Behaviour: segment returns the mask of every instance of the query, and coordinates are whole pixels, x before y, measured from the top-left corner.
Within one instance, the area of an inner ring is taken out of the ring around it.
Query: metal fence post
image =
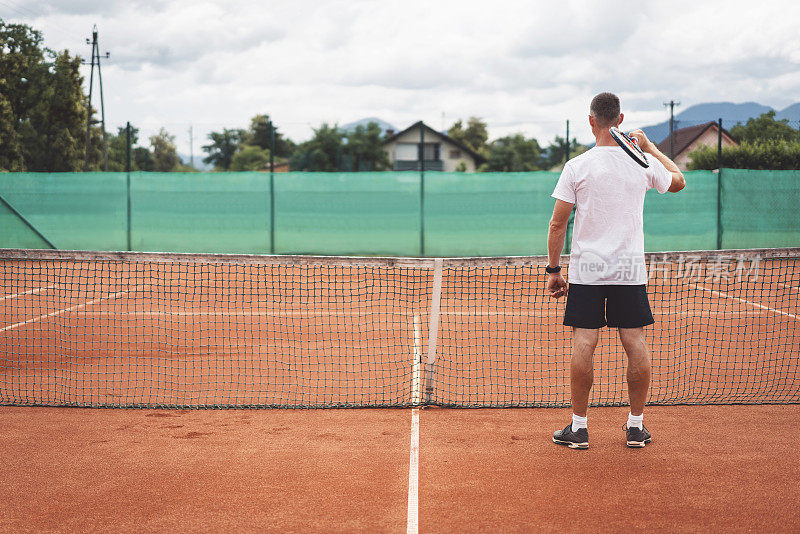
[[[425,179],[425,163],[424,122],[420,121],[420,149],[419,153],[420,163],[420,255],[425,257],[425,222],[424,211]]]
[[[127,250],[132,251],[131,234],[131,127],[130,122],[127,122],[126,127],[126,210],[126,236]]]
[[[270,197],[270,253],[275,255],[275,203],[274,180],[274,161],[275,139],[273,123],[269,120],[268,124],[270,135],[270,189],[269,193]]]
[[[717,250],[722,249],[722,238],[723,234],[722,221],[722,122],[722,118],[718,118],[718,135],[717,158]]]

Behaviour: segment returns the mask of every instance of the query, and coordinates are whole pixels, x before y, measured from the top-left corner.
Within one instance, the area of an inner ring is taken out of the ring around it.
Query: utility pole
[[[668,101],[670,102],[665,102],[664,105],[670,108],[669,136],[670,159],[674,159],[674,107],[680,105],[680,103],[673,100]]]
[[[569,159],[570,150],[569,129],[569,121],[567,118],[566,123],[566,140],[565,147],[566,145],[565,156],[565,161],[564,159],[565,165]]]
[[[190,123],[189,131],[190,143],[190,166],[193,170],[194,168],[193,145],[193,127]]]
[[[100,61],[101,57],[99,51],[98,30],[95,24],[92,31],[92,40],[86,39],[86,43],[92,45],[91,59],[90,82],[89,93],[87,107],[87,123],[85,153],[84,171],[88,171],[89,161],[89,152],[91,136],[91,126],[99,121],[92,121],[92,104],[93,88],[94,68],[96,63],[97,67],[99,85],[101,110],[101,119],[98,124],[101,124],[104,147],[104,170],[108,172],[108,149],[107,134],[105,126],[104,100],[103,95],[102,79]],[[107,51],[104,56],[107,60],[111,55]],[[87,64],[84,60],[83,64]]]

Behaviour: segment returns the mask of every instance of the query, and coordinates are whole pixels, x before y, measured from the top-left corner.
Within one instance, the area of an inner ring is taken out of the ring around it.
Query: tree
[[[488,150],[486,145],[488,138],[488,133],[487,124],[479,118],[470,116],[466,128],[460,119],[455,122],[447,132],[450,137],[458,141],[477,152],[485,155]]]
[[[211,132],[208,137],[211,142],[207,145],[202,146],[202,150],[208,153],[208,156],[203,159],[204,163],[209,163],[214,165],[215,169],[225,171],[229,170],[234,155],[238,149],[240,143],[246,136],[246,131],[238,129],[223,129],[223,132]]]
[[[132,168],[135,170],[151,172],[155,170],[155,163],[152,152],[144,147],[137,147],[132,149]]]
[[[170,134],[162,127],[158,134],[149,138],[151,144],[153,157],[153,170],[157,172],[170,172],[178,169],[181,164],[180,158],[178,157],[175,144],[174,145],[175,136]]]
[[[81,60],[67,51],[56,53],[44,47],[41,33],[25,25],[8,24],[0,19],[0,115],[3,125],[0,129],[0,165],[4,168],[19,170],[50,171],[74,171],[82,169],[86,140],[86,99],[82,87],[83,80],[79,71]],[[92,128],[90,143],[97,137],[100,129]],[[97,151],[89,150],[94,164],[99,160]]]
[[[379,125],[374,122],[370,122],[365,126],[361,125],[357,126],[355,130],[347,135],[347,145],[346,150],[352,161],[352,170],[357,171],[365,170],[372,171],[381,171],[389,168],[390,162],[387,154],[382,145],[382,131]]]
[[[126,170],[127,148],[127,136],[126,127],[118,127],[116,135],[109,135],[108,139],[109,151],[109,170],[113,172],[121,172]],[[140,147],[136,146],[139,142],[139,129],[131,124],[131,134],[130,138],[131,148],[131,171],[154,171],[156,164],[153,153],[146,147]]]
[[[744,142],[738,146],[727,146],[722,149],[721,166],[729,168],[780,170],[800,169],[800,142],[793,142],[777,139],[754,142]],[[703,146],[689,154],[690,160],[689,169],[694,170],[704,169],[708,170],[717,169],[719,165],[718,156],[716,147]]]
[[[255,116],[251,119],[250,126],[242,140],[242,145],[250,145],[257,146],[263,149],[269,150],[271,145],[270,134],[268,127],[269,116],[260,114]],[[272,125],[275,130],[275,157],[282,158],[286,158],[290,157],[296,146],[291,140],[284,138],[273,123]]]
[[[291,170],[316,171],[336,171],[340,169],[343,146],[344,134],[336,125],[331,126],[324,122],[319,128],[314,130],[314,138],[298,146],[291,158],[290,164]]]
[[[556,136],[553,142],[550,143],[542,155],[540,162],[540,167],[544,169],[550,169],[565,164],[565,156],[567,148],[567,144],[564,138]],[[570,159],[586,151],[587,147],[577,143],[577,141],[574,137],[570,142],[569,160]]]
[[[246,145],[233,156],[229,170],[234,171],[252,171],[263,170],[267,168],[269,164],[269,151],[258,146]]]
[[[0,170],[11,171],[21,171],[25,169],[25,164],[19,137],[14,127],[15,121],[10,102],[0,91]],[[5,80],[0,80],[1,84]]]
[[[489,146],[489,153],[488,160],[483,170],[490,171],[519,172],[539,170],[541,149],[535,138],[527,139],[520,133],[495,140]]]
[[[116,135],[109,135],[108,139],[109,171],[116,172],[126,171],[127,145],[127,136],[125,127],[119,127]],[[138,142],[139,129],[131,125],[131,143],[132,149]],[[131,159],[131,170],[138,170],[135,165],[133,156]]]
[[[800,141],[800,131],[793,129],[788,123],[787,119],[779,120],[775,120],[775,111],[769,111],[756,118],[752,118],[747,121],[745,125],[739,124],[730,129],[731,136],[739,143],[749,143],[751,144],[768,141],[782,141],[795,142]]]

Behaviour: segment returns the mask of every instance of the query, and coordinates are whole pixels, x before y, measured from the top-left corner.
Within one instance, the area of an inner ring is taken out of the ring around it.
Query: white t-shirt
[[[619,146],[597,146],[567,162],[552,195],[555,198],[576,205],[569,270],[569,282],[590,285],[639,285],[648,282],[644,256],[643,209],[645,192],[655,187],[660,193],[666,193],[671,184],[671,173],[655,158],[649,157],[650,166],[646,169],[638,165]]]

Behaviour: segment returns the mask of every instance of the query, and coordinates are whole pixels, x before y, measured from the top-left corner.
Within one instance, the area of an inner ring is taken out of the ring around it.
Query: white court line
[[[791,290],[800,292],[800,287],[796,287],[791,285],[780,283],[776,284],[782,288],[786,288]]]
[[[711,293],[717,296],[730,299],[771,312],[773,313],[790,317],[796,320],[800,320],[800,319],[797,315],[782,311],[737,297],[729,295],[724,292],[714,290],[698,285],[693,286],[697,288]]]
[[[25,325],[39,321],[46,318],[52,317],[73,311],[106,300],[115,299],[131,291],[132,290],[127,290],[103,297],[70,307],[36,317],[14,324],[0,328],[0,332],[12,330]]]
[[[29,294],[33,294],[50,289],[55,288],[57,285],[50,285],[48,286],[41,287],[27,291],[5,296],[0,299],[0,301],[15,298],[20,296]]]
[[[415,406],[411,409],[412,415],[409,473],[407,520],[407,534],[418,534],[418,483],[419,461],[419,408]],[[412,390],[412,402],[417,405],[421,400],[420,379],[420,367],[422,355],[421,342],[420,319],[419,315],[414,315],[413,325],[414,331]]]
[[[418,481],[419,459],[419,408],[415,407],[412,410],[411,446],[410,451],[409,478],[407,524],[407,534],[417,534],[419,526],[418,513]]]

